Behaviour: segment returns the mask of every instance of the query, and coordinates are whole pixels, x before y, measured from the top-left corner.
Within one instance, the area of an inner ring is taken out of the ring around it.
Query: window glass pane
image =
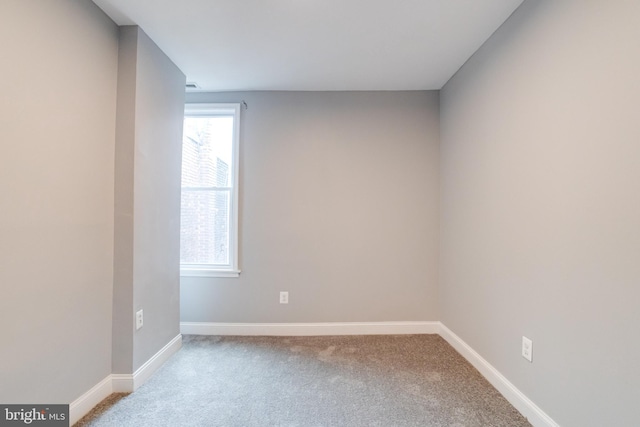
[[[230,192],[226,190],[205,190],[183,189],[181,205],[181,263],[194,264],[206,264],[229,265],[229,214]]]
[[[231,185],[231,177],[233,129],[233,116],[221,116],[219,117],[185,117],[184,124],[183,152],[182,187],[226,187]]]

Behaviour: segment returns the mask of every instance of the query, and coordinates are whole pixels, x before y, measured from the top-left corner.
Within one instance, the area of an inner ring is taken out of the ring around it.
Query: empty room
[[[0,111],[0,315],[3,337],[0,347],[0,426],[439,426],[632,427],[640,425],[640,4],[637,0],[421,0],[393,1],[246,0],[0,0],[2,51]]]

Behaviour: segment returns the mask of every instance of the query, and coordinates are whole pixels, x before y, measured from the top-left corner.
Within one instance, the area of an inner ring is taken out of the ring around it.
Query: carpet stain
[[[332,356],[336,349],[336,346],[333,346],[333,345],[328,347],[324,350],[319,352],[318,355],[318,359],[324,361],[329,361],[332,357]]]
[[[435,382],[437,382],[442,381],[442,377],[440,373],[438,372],[429,372],[425,373],[424,377],[426,381]]]

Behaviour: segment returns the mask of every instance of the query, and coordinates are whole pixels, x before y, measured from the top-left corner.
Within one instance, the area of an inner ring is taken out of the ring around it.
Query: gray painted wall
[[[181,278],[181,315],[183,321],[208,322],[311,322],[437,320],[437,257],[438,92],[248,92],[244,93],[187,94],[190,102],[248,102],[248,109],[242,112],[241,124],[240,219],[240,277],[225,279]],[[289,305],[278,304],[280,290],[289,291]]]
[[[135,26],[119,27],[117,110],[115,153],[114,237],[114,259],[113,308],[112,320],[113,328],[112,342],[113,348],[112,364],[114,373],[133,373],[133,336],[135,329],[135,322],[132,313],[133,308],[134,270],[134,186],[135,179],[134,168],[135,163],[136,123],[135,107],[136,101],[138,36],[140,30]]]
[[[0,348],[0,403],[69,403],[111,374],[111,316],[112,304],[114,152],[118,39],[116,26],[92,2],[35,0],[3,0],[0,4],[2,51],[0,87],[0,237],[0,329],[2,337]]]
[[[118,86],[118,118],[116,152],[115,239],[113,334],[113,373],[132,373],[179,333],[179,239],[181,147],[185,76],[148,37],[140,28],[131,26],[120,28],[120,42]],[[144,310],[144,327],[135,331],[135,311]]]
[[[144,327],[134,335],[134,371],[180,333],[179,326],[179,273],[181,148],[184,111],[186,77],[168,58],[140,29],[138,41],[137,86],[136,95],[136,130],[134,202],[134,311],[144,309]]]
[[[441,91],[441,230],[440,284],[442,321],[470,345],[562,426],[636,426],[640,417],[640,344],[638,329],[640,322],[640,110],[640,52],[640,4],[636,1],[547,1],[527,1],[483,47]],[[519,356],[522,334],[534,340],[533,365]]]
[[[241,159],[241,277],[237,279],[182,279],[183,321],[277,322],[442,320],[563,426],[633,426],[640,417],[638,406],[640,297],[640,245],[638,85],[640,12],[637,2],[555,1],[527,1],[442,90],[442,153],[438,145],[438,94],[434,92],[364,93],[236,93],[191,95],[191,100],[203,102],[247,100],[250,109],[243,112]],[[118,118],[118,147],[114,154],[118,52],[116,26],[91,3],[77,1],[1,1],[0,15],[13,17],[0,26],[0,38],[21,42],[4,45],[0,105],[0,180],[4,185],[0,203],[0,322],[4,339],[0,349],[0,402],[71,402],[112,372],[112,309],[114,318],[113,373],[131,373],[178,333],[177,246],[179,144],[171,144],[180,133],[184,76],[135,28],[135,60],[121,53],[122,85],[118,85],[118,108],[132,109]],[[437,302],[436,249],[439,154],[441,170],[440,315]],[[534,364],[528,364],[519,356],[521,334],[534,340]],[[133,312],[145,309],[145,328],[134,334]],[[279,290],[290,290],[291,304],[284,306],[276,302]],[[130,343],[123,350],[117,336]]]

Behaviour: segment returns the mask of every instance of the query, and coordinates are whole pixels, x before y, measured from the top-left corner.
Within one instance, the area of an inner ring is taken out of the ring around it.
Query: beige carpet
[[[272,337],[233,337],[185,336],[182,349],[167,362],[150,380],[131,395],[113,395],[75,425],[79,426],[204,426],[238,427],[289,426],[310,427],[319,426],[404,426],[459,427],[494,426],[517,427],[530,425],[481,375],[438,335],[402,335],[396,336]]]

